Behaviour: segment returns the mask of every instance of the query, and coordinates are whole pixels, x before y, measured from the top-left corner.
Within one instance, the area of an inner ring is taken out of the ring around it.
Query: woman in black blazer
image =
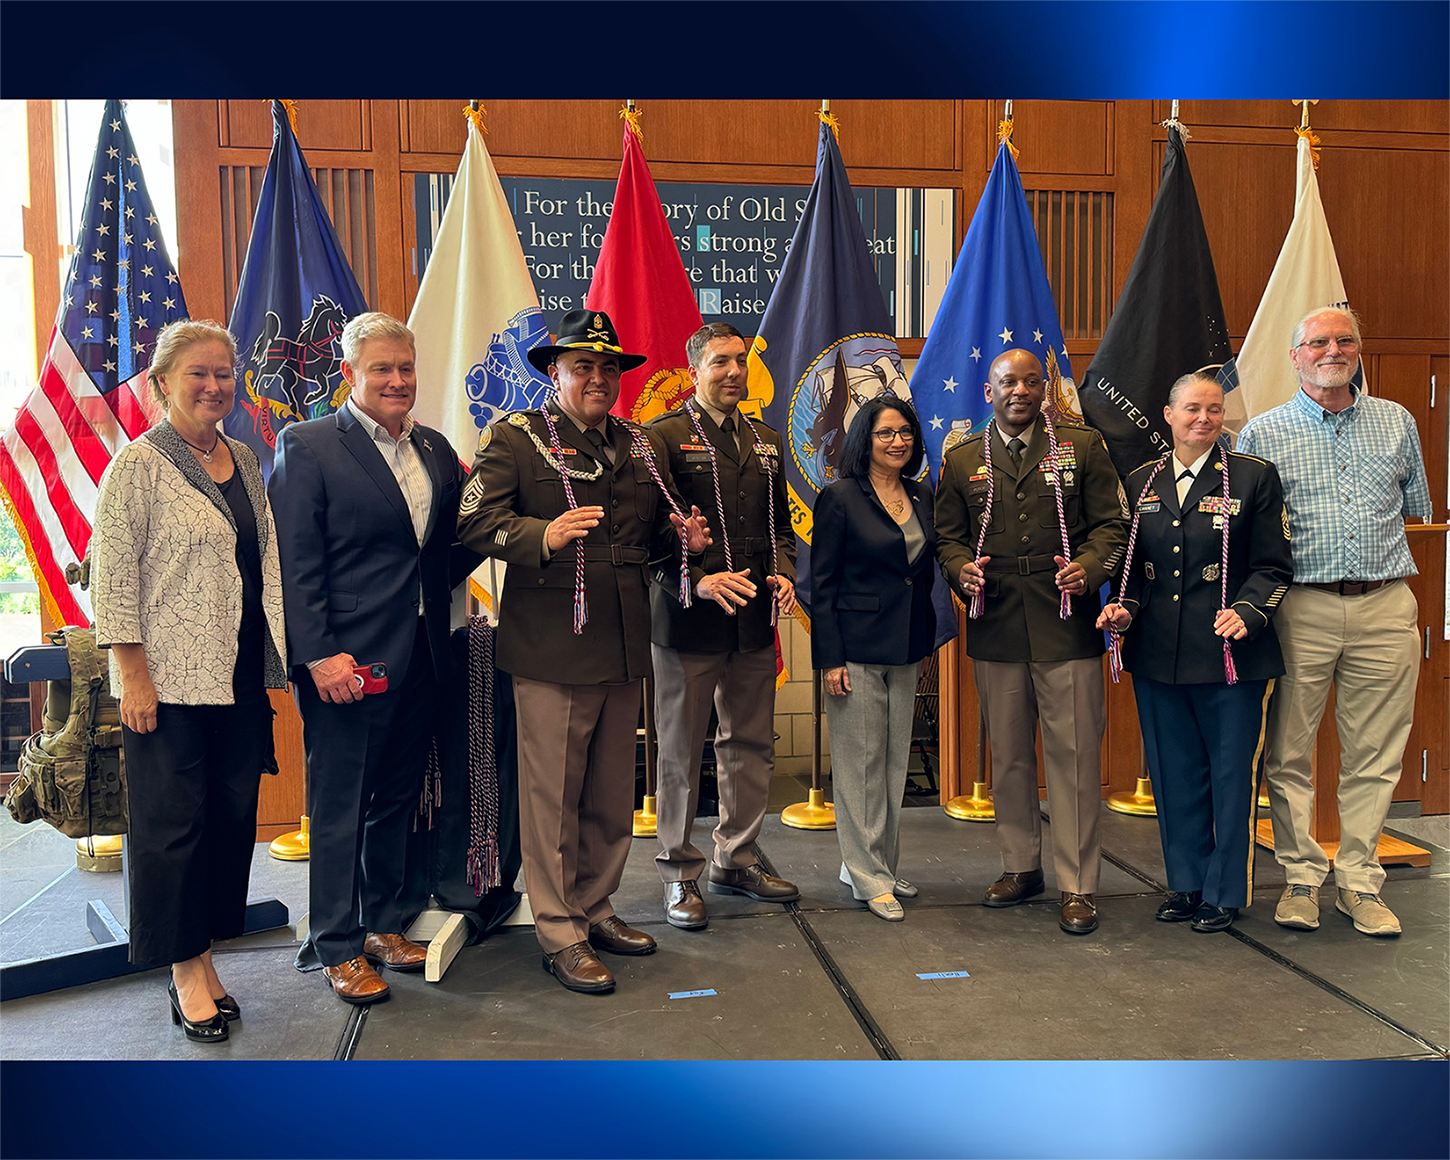
[[[876,916],[900,922],[905,915],[895,895],[916,896],[917,888],[897,877],[899,815],[905,784],[919,663],[933,648],[936,631],[932,595],[936,541],[931,488],[917,479],[924,453],[920,424],[910,404],[892,396],[876,396],[859,409],[845,437],[839,479],[820,493],[815,508],[811,550],[812,666],[823,671],[838,833],[843,861],[840,877]]]

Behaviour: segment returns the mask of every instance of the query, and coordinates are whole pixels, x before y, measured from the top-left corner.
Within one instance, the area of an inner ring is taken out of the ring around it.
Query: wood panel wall
[[[1314,107],[1311,118],[1321,141],[1320,188],[1348,291],[1364,317],[1370,389],[1406,404],[1419,420],[1438,522],[1446,522],[1446,413],[1450,382],[1450,103],[1327,100]],[[1184,101],[1179,116],[1193,133],[1187,149],[1215,260],[1231,338],[1237,349],[1259,301],[1293,213],[1296,107],[1287,101]],[[369,268],[368,295],[373,306],[405,318],[418,288],[412,247],[412,174],[455,171],[466,136],[460,100],[308,101],[299,104],[299,139],[312,167],[371,175],[371,236],[359,236],[355,220],[341,233]],[[1016,101],[1013,107],[1023,184],[1031,192],[1112,196],[1101,306],[1109,311],[1131,264],[1156,191],[1166,137],[1167,101]],[[817,139],[815,101],[641,101],[645,150],[656,180],[808,184],[812,177]],[[835,101],[841,148],[854,184],[947,187],[960,190],[958,237],[963,237],[994,160],[1001,101]],[[223,251],[245,241],[223,227],[223,183],[237,168],[265,166],[272,131],[268,105],[260,101],[180,101],[175,104],[180,270],[194,315],[225,319],[238,271]],[[486,100],[489,150],[501,175],[611,179],[618,173],[622,127],[616,101]],[[1444,635],[1444,528],[1411,534],[1422,574],[1414,584],[1431,652],[1422,665],[1417,721],[1397,798],[1421,801],[1425,812],[1450,812],[1446,735],[1450,725],[1450,667]],[[1131,788],[1139,769],[1139,736],[1129,683],[1110,688],[1104,789]],[[972,781],[976,697],[968,666],[956,684],[965,729],[942,780],[949,795]],[[269,834],[294,825],[300,796],[295,775],[264,788],[262,819]],[[1077,378],[1082,378],[1102,332],[1089,313],[1066,340]],[[291,725],[278,736],[283,760],[300,766],[300,741]],[[1320,747],[1320,768],[1337,767],[1331,728]],[[920,343],[903,342],[903,354],[918,354]]]

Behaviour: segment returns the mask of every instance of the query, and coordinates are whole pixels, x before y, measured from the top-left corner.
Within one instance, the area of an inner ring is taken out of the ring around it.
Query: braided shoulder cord
[[[991,520],[995,491],[995,474],[992,457],[992,436],[995,430],[995,418],[989,421],[983,435],[983,453],[988,482],[988,487],[985,510],[981,519],[979,533],[974,554],[974,562],[980,560],[988,527]],[[969,617],[975,619],[983,615],[985,603],[985,581],[982,586],[972,595],[969,608]]]
[[[1223,502],[1220,581],[1221,585],[1220,612],[1228,609],[1227,593],[1229,562],[1229,541],[1231,506],[1228,464],[1228,453],[1219,447],[1218,451],[1221,466]],[[1238,677],[1232,655],[1230,638],[1224,635],[1223,642],[1224,664],[1226,683],[1231,686],[1237,683]]]
[[[721,491],[717,455],[713,445],[705,433],[692,397],[686,402],[685,407],[694,429],[708,452],[711,464],[712,479],[720,524],[722,531],[722,541],[727,570],[733,572],[733,558],[730,546],[722,495]]]
[[[468,695],[468,783],[470,816],[468,849],[466,857],[466,882],[473,886],[475,897],[501,884],[499,823],[500,797],[494,713],[495,634],[486,617],[477,616],[469,618],[467,667]]]
[[[1066,524],[1059,458],[1059,447],[1053,422],[1047,410],[1042,412],[1049,443],[1049,454],[1051,465],[1050,477],[1053,485],[1063,554],[1063,559],[1070,562],[1072,557]],[[1065,589],[1061,591],[1059,616],[1065,621],[1072,616],[1071,597]]]
[[[653,451],[641,428],[629,428],[632,438],[632,450],[636,457],[643,459],[650,473],[673,512],[683,520],[687,519],[662,479]],[[683,608],[692,607],[692,589],[688,561],[689,552],[687,536],[682,530],[680,534],[681,551],[680,599]]]
[[[770,541],[771,575],[778,579],[778,548],[775,503],[776,471],[775,457],[769,454],[766,458],[768,481],[768,529]],[[778,624],[780,605],[780,589],[778,584],[773,593],[770,623],[773,628]],[[737,414],[744,420],[751,433],[752,441],[757,447],[764,444],[750,417],[737,409]]]
[[[1169,450],[1158,460],[1148,477],[1135,505],[1121,577],[1117,603],[1121,605],[1124,599],[1131,571],[1141,516],[1141,504],[1149,492],[1156,477],[1173,454]],[[1122,638],[1119,630],[1109,627],[1109,655],[1111,675],[1114,683],[1119,683],[1122,670]]]
[[[576,573],[573,612],[573,633],[579,636],[588,620],[588,614],[585,587],[584,536],[575,539]],[[558,470],[564,487],[568,509],[572,511],[578,507],[570,480],[570,472],[563,467],[564,452],[558,430],[554,420],[546,407],[542,412],[550,434],[555,454],[555,465]]]

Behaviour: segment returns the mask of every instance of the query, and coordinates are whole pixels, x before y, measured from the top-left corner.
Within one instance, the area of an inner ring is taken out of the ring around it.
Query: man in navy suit
[[[415,341],[407,326],[384,314],[369,312],[350,319],[342,334],[343,373],[352,393],[336,414],[288,426],[278,440],[269,493],[278,532],[294,685],[303,722],[309,778],[310,848],[310,935],[296,959],[299,970],[321,969],[339,997],[354,1004],[385,999],[390,990],[368,960],[397,971],[422,969],[427,951],[403,938],[402,887],[410,813],[418,802],[440,684],[448,678],[450,592],[481,559],[456,541],[456,522],[463,468],[444,435],[415,423],[410,413],[416,396]],[[366,693],[354,668],[386,664],[387,691]]]

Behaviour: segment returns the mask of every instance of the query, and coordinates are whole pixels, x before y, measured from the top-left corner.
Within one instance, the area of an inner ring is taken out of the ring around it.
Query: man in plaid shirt
[[[1279,925],[1312,931],[1319,926],[1319,889],[1328,875],[1329,859],[1310,833],[1314,794],[1310,760],[1329,689],[1334,686],[1341,751],[1339,782],[1341,841],[1335,858],[1336,908],[1368,936],[1399,935],[1400,922],[1378,895],[1386,876],[1376,856],[1411,726],[1419,665],[1418,609],[1405,577],[1416,573],[1404,527],[1404,516],[1430,519],[1431,503],[1417,428],[1411,414],[1395,402],[1369,396],[1351,384],[1362,350],[1359,324],[1352,312],[1336,307],[1312,311],[1293,330],[1290,354],[1301,384],[1292,400],[1251,420],[1241,432],[1236,449],[1275,462],[1283,481],[1295,579],[1275,619],[1287,670],[1279,685],[1270,714],[1266,771],[1277,857],[1288,881],[1274,914]]]

